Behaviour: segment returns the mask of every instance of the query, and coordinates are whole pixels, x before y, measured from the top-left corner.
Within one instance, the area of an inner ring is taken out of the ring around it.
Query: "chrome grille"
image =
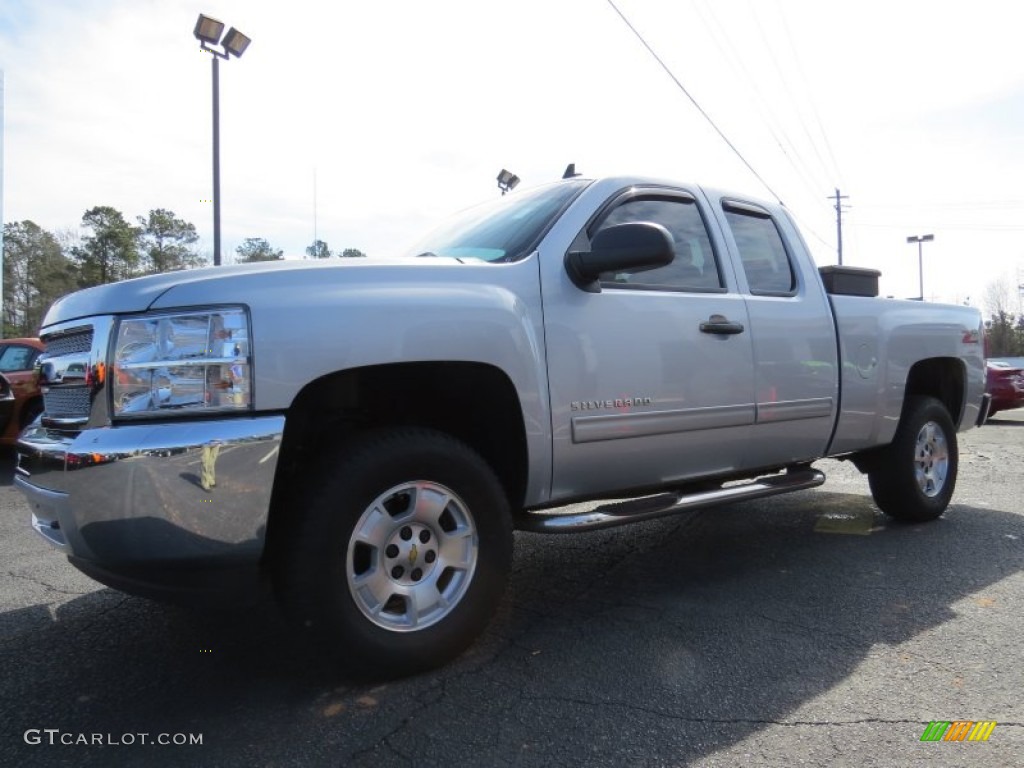
[[[92,346],[93,334],[92,328],[59,335],[44,339],[46,346],[46,357],[52,357],[81,353],[90,351]]]
[[[90,393],[88,387],[78,386],[74,387],[51,387],[44,395],[46,417],[59,419],[72,418],[83,418],[88,416],[90,407]]]
[[[58,371],[67,368],[74,362],[79,365],[79,370],[84,370],[89,364],[88,357],[92,350],[94,331],[92,327],[81,327],[65,332],[42,337],[47,349],[38,361],[45,367],[51,362]],[[61,385],[58,381],[48,386],[44,386],[44,395],[45,419],[85,421],[89,417],[91,405],[90,387],[80,381]]]

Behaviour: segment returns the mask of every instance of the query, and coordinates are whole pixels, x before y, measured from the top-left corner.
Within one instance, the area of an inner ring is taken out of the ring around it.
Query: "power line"
[[[817,199],[821,185],[808,175],[810,170],[803,162],[799,152],[781,122],[775,118],[771,108],[761,89],[757,88],[749,71],[724,30],[710,5],[706,9],[707,17],[701,5],[694,3],[694,9],[709,32],[711,39],[725,60],[731,64],[741,81],[745,82],[753,95],[753,100],[763,121],[779,150],[807,191],[811,192],[811,199]],[[794,156],[801,159],[800,166],[794,160]]]
[[[606,0],[609,4],[678,87],[707,121],[721,138],[748,169],[776,199],[781,202],[781,198],[753,167],[746,159],[679,80],[612,0]]]
[[[918,209],[922,210],[939,209],[954,211],[960,210],[967,211],[992,210],[1000,210],[1024,207],[1024,200],[1005,200],[1003,201],[973,201],[951,202],[923,203],[870,203],[858,206],[863,209]]]
[[[1024,231],[1024,225],[1009,224],[1003,225],[996,224],[992,225],[979,225],[963,224],[959,225],[943,221],[940,226],[943,230],[968,231],[1003,232],[1011,232]],[[857,227],[879,229],[902,229],[913,228],[914,225],[903,224],[879,223],[871,223],[857,222]]]
[[[802,130],[827,180],[829,173],[822,157],[810,133],[789,83],[789,79],[785,77],[774,50],[769,42],[755,5],[751,5],[751,15],[763,46],[773,66],[784,93],[788,99],[791,107],[791,112],[797,123]],[[803,158],[803,154],[797,153],[801,163],[812,177],[816,176],[811,171],[810,165]],[[814,189],[812,193],[816,199],[823,185],[816,180],[813,185]]]
[[[832,164],[832,169],[841,185],[845,186],[845,182],[834,153],[826,131],[822,122],[814,100],[810,96],[811,90],[808,83],[803,65],[797,48],[794,44],[792,35],[781,2],[776,0],[777,15],[781,22],[791,53],[805,90],[807,94],[812,114]],[[825,173],[829,174],[829,169],[822,163]]]

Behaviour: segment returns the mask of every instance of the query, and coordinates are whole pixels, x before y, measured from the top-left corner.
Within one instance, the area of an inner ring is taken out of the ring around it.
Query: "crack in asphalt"
[[[75,630],[81,634],[86,634],[90,630],[101,622],[103,618],[116,611],[135,598],[129,595],[121,595],[117,602],[111,605],[89,615],[89,620],[82,625]]]
[[[416,695],[418,705],[409,710],[397,725],[373,743],[348,755],[351,762],[370,757],[382,748],[408,764],[413,764],[413,759],[396,746],[395,741],[419,716],[436,706],[445,704],[449,694],[449,685],[467,678],[479,676],[493,683],[502,682],[490,672],[512,652],[532,654],[536,653],[536,645],[526,642],[526,638],[542,623],[554,618],[564,618],[566,613],[555,610],[547,611],[536,605],[535,599],[524,600],[511,595],[506,598],[508,606],[526,618],[523,625],[500,639],[500,644],[495,653],[472,668],[441,680]],[[695,514],[685,519],[681,519],[659,536],[657,542],[619,543],[614,554],[593,565],[600,575],[596,578],[561,579],[558,601],[576,603],[597,588],[598,584],[639,553],[651,551],[678,534],[684,528],[694,523],[699,516]],[[537,564],[527,561],[512,569],[512,578],[537,568]],[[514,702],[527,698],[520,688],[505,703],[511,708]],[[604,610],[616,605],[605,600],[599,607]],[[589,545],[568,547],[575,550],[592,549]],[[565,590],[566,582],[574,588]]]
[[[836,731],[832,730],[826,730],[825,733],[829,746],[832,750],[832,754],[829,762],[841,760],[847,756],[847,752],[843,746],[851,746],[845,744],[838,736]],[[852,750],[855,754],[857,747],[853,745]]]
[[[80,597],[91,593],[94,590],[76,591],[63,589],[31,576],[10,571],[6,571],[5,576],[10,578],[22,580],[56,593],[66,595]]]
[[[546,702],[589,707],[615,707],[676,721],[698,724],[727,725],[748,725],[761,726],[772,725],[784,727],[827,727],[832,726],[845,727],[861,725],[918,725],[927,726],[930,721],[912,719],[862,718],[851,720],[781,720],[758,718],[720,718],[679,715],[652,708],[619,701],[592,701],[578,698],[553,696],[533,696],[521,695],[523,699],[535,702]],[[1008,721],[998,721],[998,727],[1024,728],[1024,722]]]
[[[414,698],[417,703],[393,728],[368,746],[351,753],[348,759],[353,763],[364,758],[371,758],[374,753],[383,748],[409,765],[415,765],[414,756],[407,754],[394,743],[397,738],[419,715],[444,702],[448,695],[448,686],[450,682],[478,673],[480,669],[471,669],[459,673],[451,677],[445,677],[416,694]],[[481,666],[490,665],[494,658],[485,660]]]

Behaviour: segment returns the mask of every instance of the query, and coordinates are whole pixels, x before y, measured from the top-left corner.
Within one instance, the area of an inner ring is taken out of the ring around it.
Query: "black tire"
[[[414,673],[446,663],[468,647],[489,622],[506,587],[512,559],[512,525],[507,498],[494,472],[476,452],[460,441],[437,431],[412,428],[374,432],[352,442],[336,460],[328,460],[306,479],[309,490],[299,518],[293,522],[276,575],[277,594],[287,614],[333,650],[351,672],[361,677],[390,678]]]
[[[869,484],[873,498],[882,511],[896,520],[917,523],[936,519],[946,510],[955,488],[958,468],[958,448],[956,430],[944,405],[935,398],[922,396],[908,398],[893,441],[879,456],[869,474]]]

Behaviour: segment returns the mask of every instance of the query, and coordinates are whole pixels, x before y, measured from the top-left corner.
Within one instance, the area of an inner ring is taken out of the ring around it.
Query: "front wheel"
[[[511,517],[503,488],[487,463],[466,444],[442,433],[421,429],[390,430],[366,436],[308,478],[307,504],[288,539],[278,577],[278,592],[288,614],[334,648],[356,674],[393,678],[443,664],[465,649],[486,626],[503,593],[511,565],[512,543]]]
[[[947,508],[955,488],[958,466],[958,448],[955,428],[945,406],[934,397],[914,396],[905,403],[905,409],[893,441],[882,453],[869,474],[869,484],[874,500],[882,511],[896,519],[908,522],[924,522],[938,518]]]

